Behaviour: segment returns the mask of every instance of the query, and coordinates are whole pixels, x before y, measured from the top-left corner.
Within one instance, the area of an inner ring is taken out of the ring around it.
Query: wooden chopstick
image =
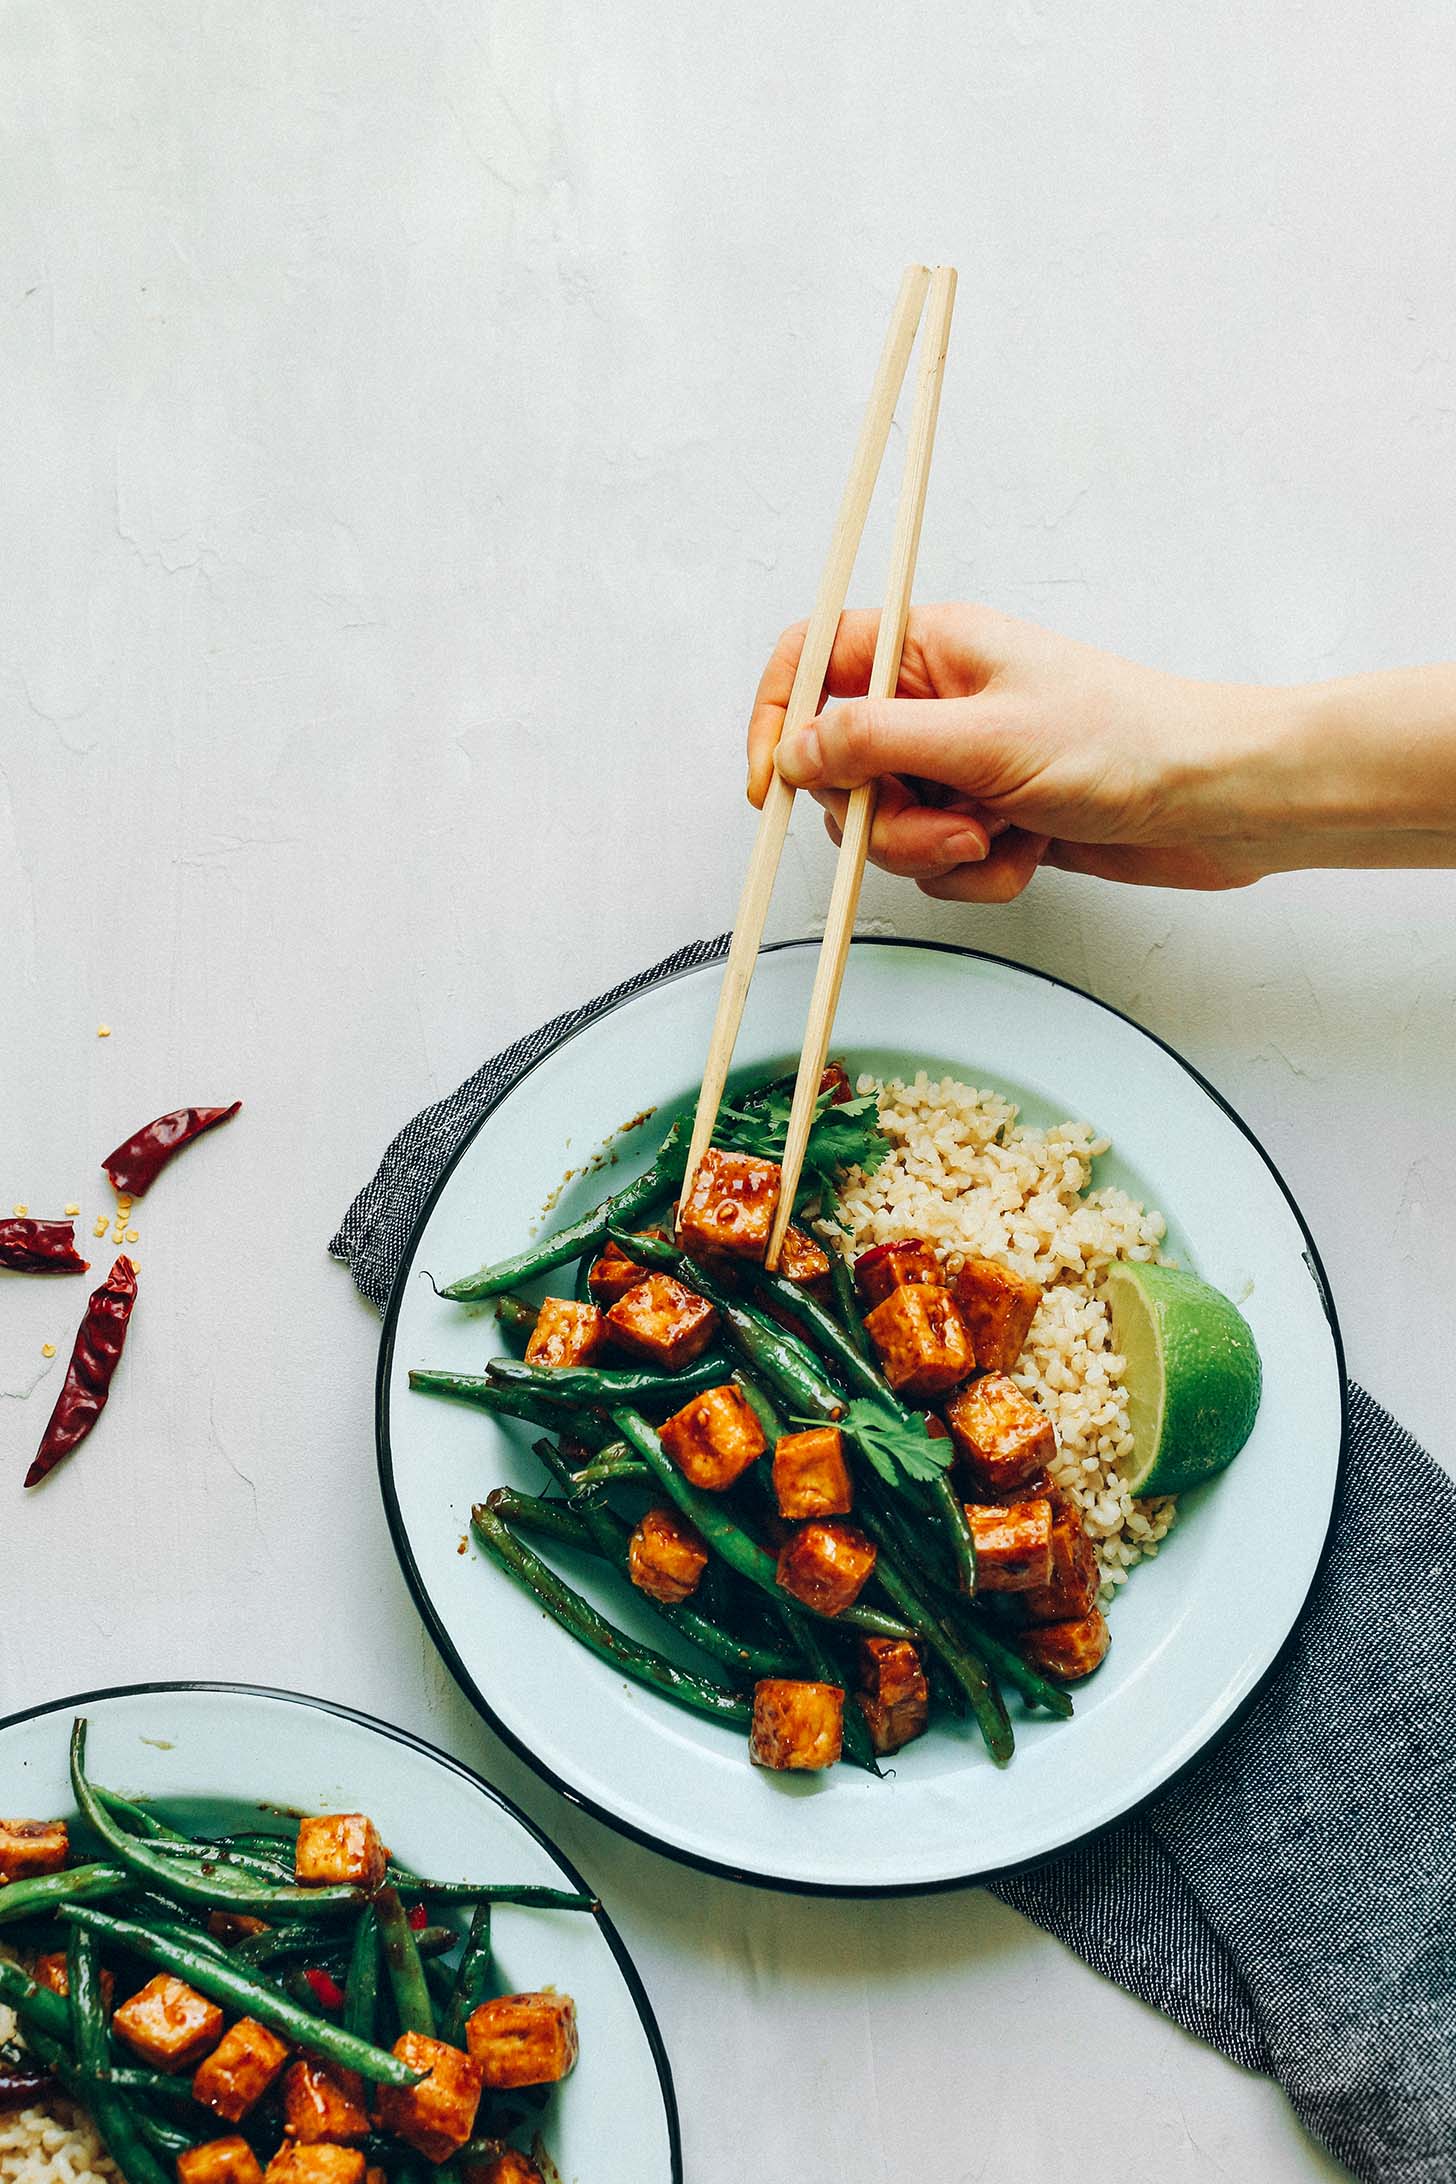
[[[876,785],[872,782],[854,790],[848,804],[808,1016],[781,1167],[780,1193],[765,1258],[766,1267],[776,1269],[793,1208],[849,952],[875,808]],[[871,699],[892,696],[896,690],[914,579],[956,289],[956,269],[939,266],[931,276],[928,308],[888,575],[868,690]]]
[[[904,274],[849,473],[781,731],[793,730],[815,715],[862,534],[930,280],[929,268],[912,264]],[[713,1133],[753,973],[796,792],[775,771],[771,775],[740,900],[723,977],[687,1158],[682,1194],[685,1201]]]

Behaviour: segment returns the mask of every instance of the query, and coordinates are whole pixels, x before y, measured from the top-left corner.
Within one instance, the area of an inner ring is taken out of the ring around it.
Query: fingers
[[[867,854],[876,866],[898,877],[918,879],[946,873],[959,865],[979,862],[987,853],[991,831],[979,816],[960,810],[934,808],[920,804],[902,782],[892,778],[880,786]],[[834,825],[835,839],[842,831],[850,792],[824,789],[814,793]]]
[[[1013,901],[1025,888],[1048,850],[1048,838],[1013,827],[1005,830],[992,844],[984,861],[962,865],[945,874],[918,880],[921,891],[938,900],[1002,904]]]
[[[758,686],[748,732],[749,766],[748,795],[755,807],[761,807],[807,632],[808,622],[800,621],[784,631],[774,649]],[[867,691],[881,617],[878,610],[847,610],[841,615],[826,671],[823,692],[816,694],[816,711],[824,694],[836,697],[855,697]]]
[[[829,708],[779,743],[776,762],[783,777],[794,787],[850,789],[885,775],[915,775],[976,795],[998,788],[1005,755],[987,733],[989,718],[981,699],[860,699]]]

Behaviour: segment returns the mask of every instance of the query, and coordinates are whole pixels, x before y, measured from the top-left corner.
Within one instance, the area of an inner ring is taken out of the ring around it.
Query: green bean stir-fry
[[[916,1236],[878,1244],[850,1263],[834,1216],[836,1183],[850,1166],[871,1170],[884,1153],[873,1094],[857,1097],[838,1063],[825,1073],[800,1195],[776,1270],[764,1264],[779,1192],[787,1087],[778,1079],[739,1098],[693,1177],[685,1177],[685,1127],[676,1121],[646,1173],[566,1228],[441,1290],[456,1302],[493,1298],[504,1336],[525,1355],[492,1357],[481,1374],[418,1368],[410,1386],[543,1431],[531,1444],[547,1476],[544,1493],[497,1487],[472,1513],[478,1545],[558,1623],[623,1675],[710,1719],[748,1731],[750,1759],[772,1769],[822,1769],[842,1760],[870,1772],[937,1721],[972,1724],[997,1766],[1011,1760],[1015,1732],[1005,1693],[1057,1719],[1072,1715],[1067,1685],[1093,1672],[1108,1650],[1096,1555],[1076,1509],[1047,1475],[1057,1445],[1052,1422],[1013,1377],[1041,1292],[998,1260],[941,1256]],[[532,1540],[605,1562],[687,1646],[665,1653],[623,1630],[545,1561]],[[575,1263],[575,1277],[539,1296],[538,1283]]]
[[[535,1884],[429,1880],[398,1863],[363,1812],[304,1816],[287,1835],[258,1827],[216,1836],[189,1833],[89,1779],[84,1719],[76,1720],[70,1749],[74,1820],[0,1820],[0,2001],[14,2011],[23,2043],[0,2053],[0,2069],[36,2101],[59,2091],[88,2110],[127,2184],[415,2184],[429,2169],[452,2184],[541,2184],[541,2168],[511,2140],[531,2128],[549,2088],[570,2072],[578,2051],[574,2002],[555,1990],[503,1994],[491,1943],[492,1905],[594,1913],[594,1898]]]

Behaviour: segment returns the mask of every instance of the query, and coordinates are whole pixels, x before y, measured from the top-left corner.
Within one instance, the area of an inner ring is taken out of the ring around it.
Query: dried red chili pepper
[[[57,2082],[47,2073],[5,2068],[0,2070],[0,2111],[27,2107],[46,2099],[58,2090]]]
[[[105,1281],[93,1292],[76,1338],[64,1381],[38,1451],[23,1481],[26,1488],[37,1484],[91,1431],[108,1399],[110,1383],[123,1351],[129,1318],[137,1296],[137,1270],[124,1253],[118,1257]]]
[[[304,1967],[303,1975],[321,2007],[331,2011],[341,2011],[346,2000],[344,1990],[326,1970],[318,1967]]]
[[[30,1273],[85,1273],[89,1264],[74,1249],[74,1224],[70,1221],[46,1221],[16,1217],[0,1218],[0,1268]]]
[[[196,1137],[237,1114],[242,1102],[236,1101],[225,1107],[185,1107],[161,1116],[141,1128],[106,1158],[102,1167],[117,1190],[139,1198],[174,1155]]]

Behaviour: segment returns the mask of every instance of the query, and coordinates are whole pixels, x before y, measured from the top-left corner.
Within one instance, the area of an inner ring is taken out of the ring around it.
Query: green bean
[[[135,2131],[151,2151],[162,2154],[171,2163],[198,2143],[196,2134],[138,2105],[132,2111],[132,2121]]]
[[[1017,1688],[1028,1700],[1062,1719],[1071,1719],[1075,1712],[1070,1693],[1042,1675],[1016,1651],[991,1630],[982,1615],[972,1614],[965,1619],[974,1624],[973,1644],[985,1655],[991,1667]]]
[[[191,1839],[165,1823],[144,1806],[98,1784],[93,1784],[94,1793],[113,1817],[131,1823],[135,1831],[149,1838],[177,1843],[187,1842]]]
[[[250,2016],[322,2059],[353,2069],[371,2082],[400,2086],[417,2084],[421,2075],[381,2049],[293,2003],[273,1987],[232,1964],[218,1962],[199,1949],[167,1937],[155,1936],[146,1926],[82,1905],[67,1905],[60,1910],[62,1921],[97,1935],[191,1984],[197,1991],[238,2014]]]
[[[842,1716],[842,1757],[878,1777],[882,1775],[866,1721],[846,1685],[846,1681],[815,1627],[806,1619],[794,1618],[785,1602],[779,1602],[779,1611],[792,1642],[799,1646],[815,1680],[840,1689],[844,1696]]]
[[[546,1403],[578,1407],[682,1398],[726,1382],[732,1369],[729,1361],[721,1351],[712,1348],[695,1361],[674,1372],[651,1369],[576,1367],[553,1367],[494,1357],[487,1364],[487,1376],[492,1384],[526,1391]]]
[[[830,1258],[830,1281],[840,1320],[852,1343],[867,1362],[872,1361],[872,1348],[859,1311],[852,1269],[840,1249],[821,1231],[819,1237]]]
[[[0,1927],[26,1918],[49,1916],[62,1901],[98,1899],[133,1887],[132,1876],[123,1868],[102,1863],[90,1863],[55,1873],[19,1880],[0,1887]]]
[[[489,1265],[446,1286],[439,1294],[453,1301],[477,1301],[513,1289],[543,1273],[601,1247],[611,1221],[627,1227],[679,1186],[686,1165],[686,1146],[680,1123],[674,1123],[650,1167],[639,1177],[573,1223],[506,1260]]]
[[[0,2000],[14,2010],[22,2022],[55,2039],[69,2042],[71,2035],[70,2011],[66,1999],[39,1985],[19,1966],[0,1956]]]
[[[678,1507],[695,1524],[708,1543],[733,1569],[776,1599],[781,1598],[775,1558],[743,1532],[716,1497],[692,1486],[671,1462],[652,1428],[633,1409],[622,1407],[612,1411],[614,1424],[647,1461]],[[907,1624],[882,1611],[857,1602],[831,1617],[821,1617],[841,1628],[850,1628],[896,1638],[913,1638],[914,1632]],[[806,1613],[818,1613],[800,1602]]]
[[[808,1291],[760,1265],[751,1266],[750,1276],[754,1289],[790,1313],[807,1330],[813,1344],[831,1361],[849,1391],[882,1403],[901,1416],[904,1410],[876,1363],[866,1357],[831,1312]]]
[[[91,1787],[84,1770],[86,1718],[76,1716],[71,1735],[70,1768],[73,1791],[81,1812],[120,1864],[133,1874],[144,1878],[161,1893],[181,1902],[263,1916],[269,1911],[291,1910],[301,1916],[323,1916],[359,1903],[358,1892],[350,1888],[268,1888],[248,1875],[214,1872],[204,1877],[189,1874],[184,1860],[167,1855],[159,1843],[143,1843],[128,1834],[113,1819]]]
[[[357,1923],[345,1981],[344,2027],[358,2037],[372,2042],[376,2017],[379,1967],[378,1927],[372,1907],[366,1907]]]
[[[529,1335],[535,1329],[539,1316],[540,1306],[510,1293],[503,1293],[496,1299],[494,1316],[503,1329],[512,1333]]]
[[[935,1615],[882,1545],[876,1571],[884,1587],[908,1619],[917,1621],[925,1642],[932,1647],[968,1698],[990,1755],[998,1766],[1007,1765],[1014,1751],[1014,1732],[1001,1695],[973,1641]],[[873,1519],[866,1517],[867,1524],[873,1529]]]
[[[554,1536],[579,1549],[599,1555],[622,1574],[628,1573],[628,1527],[612,1511],[603,1512],[611,1526],[619,1530],[608,1546],[593,1530],[585,1513],[569,1510],[563,1504],[498,1488],[493,1497],[494,1508],[508,1523]],[[637,1595],[661,1614],[663,1619],[722,1663],[744,1675],[767,1676],[792,1674],[792,1668],[781,1655],[747,1644],[685,1604],[658,1602],[648,1594]],[[648,1479],[654,1476],[645,1464],[642,1468]]]
[[[466,1374],[440,1369],[412,1368],[408,1377],[411,1390],[460,1400],[495,1416],[518,1419],[556,1432],[563,1429],[563,1411],[559,1403],[543,1401],[536,1393],[481,1375]],[[615,1436],[583,1411],[572,1415],[570,1425],[572,1435],[591,1451],[605,1447]]]
[[[87,2105],[108,2149],[130,2184],[150,2184],[151,2179],[164,2177],[141,2137],[130,2102],[99,2080],[111,2061],[98,1945],[92,1933],[73,1929],[67,1938],[67,2008],[73,2045],[79,2070],[95,2082],[87,2086]]]
[[[742,1725],[751,1720],[751,1706],[746,1698],[681,1667],[619,1631],[542,1562],[524,1543],[516,1539],[488,1501],[475,1507],[472,1519],[477,1538],[498,1564],[533,1596],[559,1624],[623,1674],[714,1720]]]
[[[435,2037],[436,2019],[423,1966],[397,1887],[386,1885],[376,1891],[373,1901],[386,1966],[401,2030]]]
[[[391,1862],[388,1878],[404,1893],[425,1901],[476,1903],[481,1901],[547,1910],[595,1912],[600,1908],[598,1899],[587,1894],[532,1883],[492,1883],[473,1881],[444,1881],[427,1878]]]
[[[452,1989],[442,2027],[442,2037],[456,2048],[465,2046],[467,2020],[485,1995],[491,1976],[491,1955],[492,1911],[489,1902],[480,1902],[476,1907],[453,1978]]]
[[[232,1962],[234,1954],[220,1939],[195,1926],[183,1922],[175,1917],[176,1905],[166,1904],[166,1912],[174,1915],[158,1915],[152,1904],[166,1899],[144,1899],[141,1903],[128,1906],[128,1915],[144,1918],[149,1930],[164,1937],[198,1948],[222,1963]]]
[[[594,1487],[650,1482],[653,1476],[647,1466],[639,1460],[628,1456],[615,1456],[606,1452],[570,1476],[573,1489],[578,1492],[584,1492]],[[613,1443],[613,1447],[626,1445]]]
[[[148,2097],[181,2105],[193,2105],[190,2077],[172,2077],[157,2071],[109,2065],[89,2076],[89,2083],[102,2085],[124,2092],[144,2094]]]
[[[590,1277],[596,1254],[587,1251],[579,1259],[573,1279],[573,1293],[575,1301],[582,1304],[591,1304],[595,1302],[590,1289]]]
[[[270,1890],[295,1886],[291,1865],[204,1839],[190,1839],[184,1842],[158,1840],[150,1846],[161,1857],[186,1860],[214,1869],[232,1869],[261,1883]]]

